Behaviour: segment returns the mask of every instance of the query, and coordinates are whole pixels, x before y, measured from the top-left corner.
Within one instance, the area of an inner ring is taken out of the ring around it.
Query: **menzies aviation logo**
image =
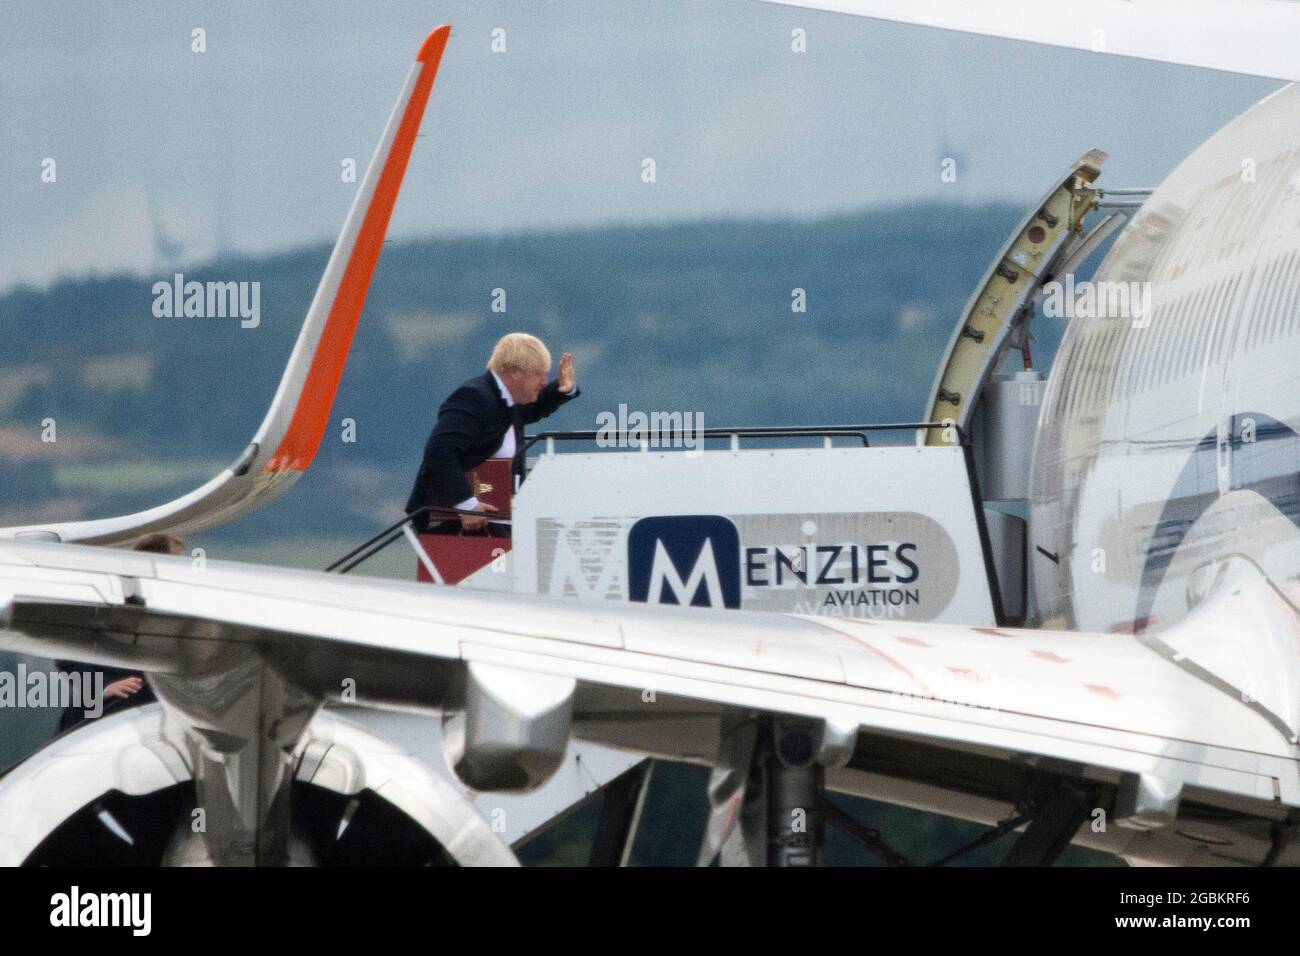
[[[665,516],[593,516],[575,519],[538,518],[536,552],[538,593],[589,600],[628,600],[654,604],[759,610],[788,613],[879,619],[932,620],[945,612],[957,593],[961,565],[953,539],[935,519],[915,512],[805,513]],[[965,612],[977,616],[978,605]]]
[[[630,600],[654,604],[675,604],[684,606],[737,608],[741,606],[739,534],[733,522],[721,515],[647,517],[636,522],[628,533],[628,594]]]

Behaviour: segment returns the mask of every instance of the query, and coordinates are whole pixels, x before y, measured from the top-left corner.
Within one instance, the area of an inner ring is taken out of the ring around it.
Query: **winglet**
[[[289,398],[297,383],[295,372],[305,356],[308,336],[320,310],[329,310],[297,394],[292,416],[274,447],[269,443],[276,436],[258,433],[262,448],[275,447],[260,469],[265,472],[306,471],[319,447],[379,254],[450,29],[446,24],[431,32],[421,47],[416,61],[365,176],[322,280],[303,331],[262,431],[273,432],[281,423],[276,405]]]
[[[49,538],[95,544],[123,544],[149,532],[187,533],[220,525],[255,510],[288,488],[307,469],[318,450],[403,178],[451,27],[443,24],[424,39],[358,190],[319,284],[274,397],[259,430],[234,464],[186,495],[142,512],[101,519],[0,528],[0,538]]]

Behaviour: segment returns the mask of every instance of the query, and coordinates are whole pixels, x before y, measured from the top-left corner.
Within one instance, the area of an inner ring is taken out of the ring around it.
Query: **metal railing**
[[[1154,188],[1128,188],[1112,189],[1098,188],[1096,192],[1098,197],[1097,208],[1132,209],[1140,208],[1148,197],[1153,193]],[[1124,198],[1120,199],[1108,199],[1112,196]]]
[[[386,548],[405,533],[405,526],[414,519],[425,514],[431,514],[449,517],[468,515],[485,518],[489,523],[508,526],[512,522],[506,518],[494,518],[486,513],[448,507],[423,506],[406,515],[342,556],[325,568],[325,572],[345,574],[363,562]]]
[[[819,437],[825,439],[827,448],[834,438],[850,437],[860,439],[862,448],[870,447],[868,432],[880,431],[928,430],[949,427],[955,430],[959,446],[969,446],[969,437],[962,428],[950,423],[894,423],[823,426],[763,426],[705,429],[695,434],[705,439],[731,438],[731,449],[738,450],[741,438],[782,438]],[[414,519],[425,514],[433,514],[450,518],[465,515],[487,517],[488,523],[510,526],[510,519],[493,518],[483,513],[448,507],[424,506],[406,515],[339,558],[325,568],[326,572],[344,574],[388,547],[405,533],[405,526]],[[623,439],[625,447],[638,447],[640,442],[628,446],[628,435],[636,435],[640,432],[570,431],[566,432],[545,432],[525,437],[521,454],[526,454],[537,442],[546,441],[548,454],[554,453],[554,441],[594,441],[600,438]]]
[[[870,447],[868,432],[883,431],[927,430],[949,427],[955,428],[960,446],[969,443],[965,431],[954,424],[941,422],[910,422],[905,423],[857,424],[826,426],[760,426],[704,429],[690,433],[704,439],[731,439],[732,449],[737,451],[741,438],[779,438],[820,437],[829,441],[837,437],[859,438],[862,447]],[[582,441],[611,440],[618,443],[618,448],[660,447],[644,436],[644,430],[619,431],[592,431],[545,432],[525,437],[523,448],[525,453],[541,440],[547,442],[547,453],[553,453],[553,442],[558,441]],[[673,429],[670,434],[681,437],[687,431]]]

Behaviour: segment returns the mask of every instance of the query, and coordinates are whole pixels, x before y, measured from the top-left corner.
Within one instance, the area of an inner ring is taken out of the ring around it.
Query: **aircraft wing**
[[[563,599],[508,595],[214,561],[197,568],[189,559],[63,544],[3,541],[0,545],[0,648],[41,656],[99,662],[200,680],[225,647],[249,645],[293,684],[323,699],[335,699],[350,679],[359,703],[440,711],[457,674],[470,665],[529,678],[560,677],[574,682],[572,736],[667,758],[719,764],[729,726],[760,713],[815,720],[848,748],[829,785],[849,790],[854,772],[960,790],[993,784],[1000,768],[1030,765],[1069,767],[1102,783],[1145,795],[1125,813],[1162,815],[1180,795],[1278,811],[1300,806],[1300,766],[1295,738],[1258,706],[1193,674],[1137,636],[865,621],[735,611],[579,603]],[[1226,621],[1202,615],[1197,627],[1222,628]]]
[[[1300,80],[1300,61],[1294,56],[1295,38],[1300,35],[1300,4],[1287,0],[1069,0],[805,0],[763,0],[767,2],[1089,51],[1140,58],[1292,81]]]

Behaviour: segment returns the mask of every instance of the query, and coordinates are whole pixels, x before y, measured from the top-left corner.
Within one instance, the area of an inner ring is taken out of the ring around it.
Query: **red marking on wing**
[[[891,666],[906,676],[925,696],[932,697],[937,695],[919,678],[910,671],[906,666],[851,632],[838,628],[826,621],[819,619],[814,619],[816,623],[834,632],[849,638],[885,661]]]
[[[1109,699],[1119,699],[1122,695],[1108,687],[1101,685],[1095,685],[1089,684],[1085,685],[1089,691]]]
[[[1007,633],[997,628],[979,627],[974,627],[974,631],[992,636],[1011,638],[1017,637],[1018,635]]]
[[[1063,658],[1051,651],[1035,650],[1031,650],[1032,655],[1041,659],[1056,663],[1069,663],[1069,659]]]
[[[921,639],[904,636],[898,636],[894,639],[902,643],[925,648],[936,646]]]

